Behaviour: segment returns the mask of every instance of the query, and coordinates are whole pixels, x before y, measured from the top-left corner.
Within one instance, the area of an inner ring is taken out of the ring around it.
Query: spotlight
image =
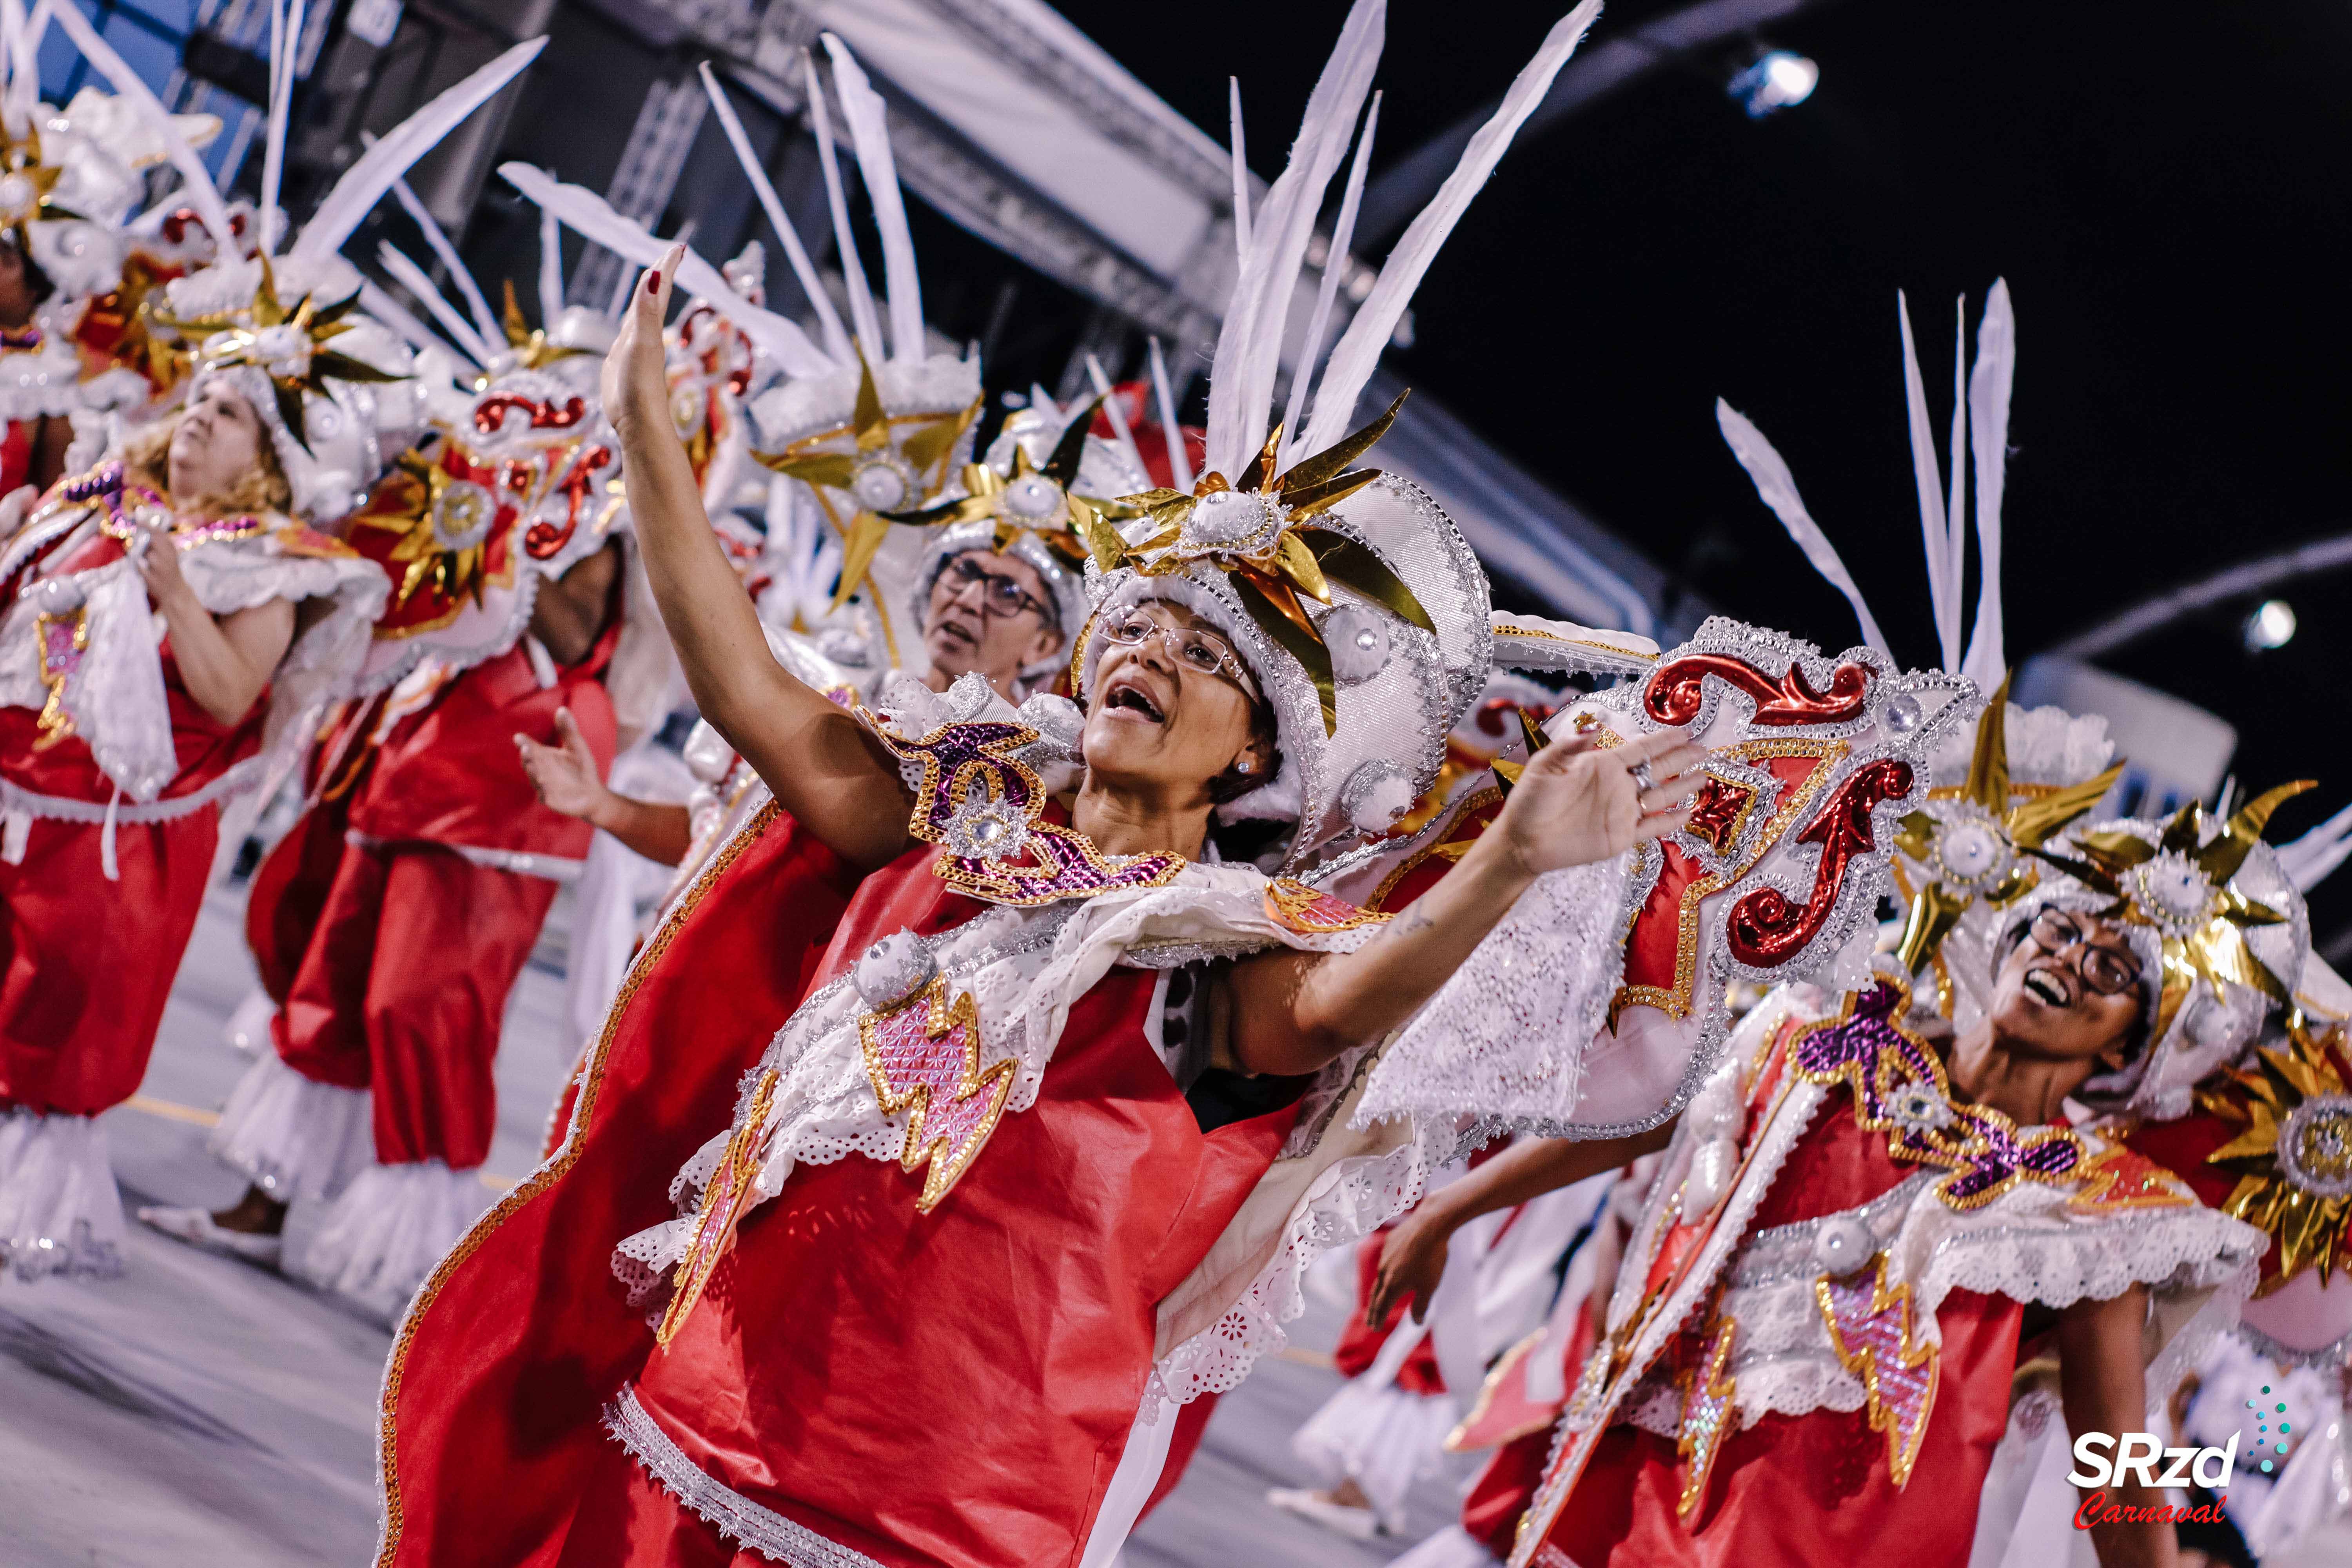
[[[2257,653],[2279,648],[2290,641],[2297,630],[2297,618],[2291,605],[2283,600],[2272,599],[2260,604],[2247,617],[2242,627],[2243,639],[2249,651]]]
[[[1733,77],[1727,87],[1728,95],[1742,107],[1751,119],[1760,119],[1804,101],[1816,88],[1820,68],[1811,58],[1785,50],[1770,49],[1759,56],[1754,62]]]

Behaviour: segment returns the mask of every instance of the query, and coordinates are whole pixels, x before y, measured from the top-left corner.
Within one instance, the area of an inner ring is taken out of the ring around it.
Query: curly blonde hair
[[[168,454],[171,442],[185,410],[182,410],[142,428],[126,440],[124,457],[128,478],[171,498],[175,505],[190,515],[230,517],[266,512],[289,513],[292,490],[266,428],[259,433],[257,464],[243,470],[226,489],[186,499],[173,495],[169,484]]]

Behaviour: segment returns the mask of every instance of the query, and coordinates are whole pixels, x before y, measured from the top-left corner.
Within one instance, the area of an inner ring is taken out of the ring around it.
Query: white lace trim
[[[828,1540],[783,1515],[753,1501],[709,1476],[685,1454],[642,1406],[632,1385],[625,1384],[602,1416],[608,1432],[673,1499],[717,1528],[722,1536],[784,1568],[884,1568],[876,1560]]]
[[[1557,1136],[1578,1122],[1588,1076],[1586,1065],[1622,976],[1624,931],[1617,919],[1630,861],[1620,858],[1547,874],[1535,881],[1383,1053],[1353,1122],[1360,1127],[1386,1117],[1446,1118],[1467,1110]],[[1677,1059],[1664,1080],[1670,1089],[1685,1065]]]
[[[1010,1058],[1016,1065],[1004,1114],[1019,1114],[1034,1104],[1071,1005],[1132,948],[1157,944],[1236,942],[1252,948],[1284,946],[1319,951],[1349,951],[1373,938],[1378,926],[1311,938],[1291,931],[1266,914],[1264,875],[1250,868],[1193,864],[1164,888],[1114,892],[1033,909],[996,907],[954,929],[916,942],[956,994],[970,994],[977,1007],[984,1063]],[[812,993],[771,1043],[760,1068],[780,1074],[766,1121],[765,1152],[754,1180],[753,1205],[775,1196],[797,1164],[831,1163],[854,1152],[895,1163],[904,1143],[906,1114],[884,1115],[867,1076],[858,1023],[868,1007],[848,974]],[[689,1226],[674,1220],[625,1239],[616,1249],[613,1267],[637,1303],[655,1301],[683,1252]],[[732,1129],[716,1135],[677,1175],[670,1195],[690,1208]],[[1325,1071],[1344,1076],[1353,1066],[1343,1059]]]
[[[111,816],[120,826],[137,826],[173,821],[231,799],[253,786],[260,777],[264,760],[250,756],[230,767],[207,785],[186,794],[143,803],[123,802],[116,805],[38,794],[0,779],[0,815],[97,825]]]
[[[110,1278],[121,1274],[126,1227],[119,1193],[110,1169],[104,1130],[94,1119],[18,1110],[0,1112],[0,1279],[38,1279],[54,1276]]]
[[[281,1202],[335,1197],[373,1162],[370,1091],[318,1082],[287,1066],[267,1043],[232,1091],[219,1121],[207,1139],[207,1151]]]

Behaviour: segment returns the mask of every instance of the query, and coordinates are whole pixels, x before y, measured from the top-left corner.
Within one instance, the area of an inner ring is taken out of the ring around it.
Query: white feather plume
[[[437,96],[379,140],[336,182],[289,249],[291,256],[321,259],[338,251],[389,188],[457,126],[531,63],[546,45],[543,37],[516,45]]]
[[[226,207],[209,174],[147,84],[97,32],[75,4],[55,13],[56,20],[85,58],[140,114],[165,149],[166,156],[185,181],[185,197],[214,240],[219,255],[226,258],[236,254],[234,237]]]
[[[1948,578],[1947,527],[1942,481],[1906,301],[1898,289],[1898,315],[1901,331],[1909,435],[1930,590],[1932,619],[1937,634],[1943,668],[1956,670],[1960,662],[1957,619],[1957,588]]]
[[[1976,364],[1969,384],[1976,479],[1976,524],[1979,550],[1979,590],[1973,626],[1961,672],[1988,692],[1994,689],[2007,668],[2000,578],[2006,452],[2016,349],[2012,303],[2004,279],[1997,279],[1988,295],[1979,331]]]
[[[404,212],[417,224],[428,246],[448,273],[468,308],[474,322],[484,342],[503,342],[503,329],[446,232],[404,179],[394,179],[390,189]]]
[[[541,325],[544,330],[552,330],[565,307],[565,292],[562,270],[561,225],[554,214],[541,209],[540,220],[539,291]]]
[[[284,147],[294,80],[293,63],[298,55],[303,0],[294,0],[290,22],[286,0],[270,0],[270,37],[268,94],[264,141],[264,160],[257,215],[260,226],[260,249],[264,255],[276,255],[278,245]]]
[[[826,32],[822,38],[834,65],[834,80],[853,140],[873,217],[881,242],[893,354],[900,363],[919,363],[928,355],[919,280],[912,240],[890,147],[885,104],[850,52],[835,35]]]
[[[1719,397],[1716,405],[1718,425],[1735,457],[1748,473],[1765,504],[1774,512],[1819,574],[1844,595],[1855,613],[1865,645],[1893,659],[1887,643],[1864,598],[1832,543],[1806,510],[1786,463],[1757,426]]]
[[[1456,167],[1430,204],[1416,216],[1383,265],[1380,278],[1334,348],[1315,395],[1314,408],[1303,443],[1309,453],[1324,450],[1351,429],[1356,403],[1426,270],[1474,197],[1483,186],[1526,118],[1534,111],[1601,12],[1601,0],[1584,0],[1552,27],[1537,54],[1517,75],[1494,115],[1474,135]]]
[[[740,119],[707,60],[698,67],[708,96],[731,147],[781,244],[803,293],[816,314],[825,350],[841,365],[853,360],[848,335],[813,263],[783,208],[772,182],[754,152]]]
[[[1087,357],[1087,365],[1091,381],[1113,427],[1115,440],[1123,454],[1138,471],[1148,471],[1134,440],[1118,399],[1097,356],[1090,352]]]
[[[378,263],[431,313],[446,332],[478,366],[487,366],[494,353],[491,340],[486,339],[437,289],[426,273],[412,258],[387,241],[379,245]]]
[[[499,174],[527,197],[593,242],[644,268],[656,265],[671,246],[611,207],[604,198],[576,185],[558,183],[528,163],[512,162],[500,165]],[[794,322],[752,304],[735,292],[717,268],[688,247],[678,268],[677,281],[770,353],[789,375],[808,376],[826,374],[833,363]]]
[[[461,363],[472,357],[469,353],[457,349],[432,331],[391,294],[371,279],[362,279],[360,294],[361,309],[420,350],[434,349]],[[410,286],[404,279],[403,286]]]
[[[1155,334],[1149,341],[1149,356],[1158,410],[1167,450],[1172,487],[1189,494],[1194,479],[1190,466],[1189,441],[1179,420],[1160,341]]]
[[[887,351],[849,216],[822,82],[811,56],[804,59],[811,125],[817,146],[854,328],[861,353],[870,362],[883,358]]]
[[[1212,365],[1207,465],[1229,478],[1238,473],[1265,440],[1291,303],[1323,195],[1346,151],[1378,65],[1383,39],[1386,0],[1355,0],[1337,43],[1309,98],[1289,159],[1253,220],[1250,242],[1226,311]]]
[[[1237,259],[1245,261],[1251,247],[1252,211],[1250,176],[1246,160],[1240,84],[1237,77],[1229,77],[1229,121],[1230,129],[1234,226]]]
[[[1295,454],[1304,454],[1300,419],[1335,300],[1339,282],[1346,268],[1357,216],[1377,126],[1381,94],[1373,92],[1357,142],[1356,151],[1318,281],[1316,300],[1293,375],[1283,423],[1284,437],[1276,469],[1288,468]]]
[[[2298,890],[2306,894],[2352,856],[2352,805],[2348,805],[2296,839],[2276,847],[2283,872]]]
[[[1964,612],[1966,542],[1969,530],[1966,508],[1968,467],[1966,385],[1968,366],[1966,326],[1967,302],[1964,295],[1956,301],[1954,399],[1949,429],[1948,463],[1949,482],[1946,518],[1946,579],[1950,590],[1948,611],[1950,628],[1949,645],[1956,650],[1962,647],[1962,619]],[[1955,658],[1945,668],[1956,673],[1961,661]]]

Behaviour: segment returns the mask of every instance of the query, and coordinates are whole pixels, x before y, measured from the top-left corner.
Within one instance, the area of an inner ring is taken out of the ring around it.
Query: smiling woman
[[[213,863],[221,803],[260,782],[268,740],[303,737],[302,716],[355,664],[388,586],[379,569],[308,524],[341,516],[373,434],[373,392],[350,385],[290,399],[315,416],[308,438],[284,426],[269,380],[257,370],[203,361],[184,409],[131,437],[121,457],[59,483],[35,505],[28,489],[0,500],[0,792],[8,822],[0,866],[13,956],[0,995],[0,1268],[25,1273],[113,1271],[123,1221],[94,1117],[137,1089]],[[319,482],[320,469],[341,460],[344,479]],[[394,363],[404,353],[380,340],[370,346]]]

